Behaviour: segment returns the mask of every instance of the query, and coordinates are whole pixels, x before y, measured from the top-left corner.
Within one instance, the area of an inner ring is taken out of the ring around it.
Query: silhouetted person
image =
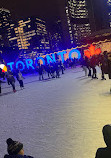
[[[9,140],[8,138],[6,142],[7,144],[7,148],[8,154],[3,157],[5,158],[32,158],[34,157],[24,155],[24,153],[23,144],[17,141],[13,141],[10,137]]]
[[[40,81],[44,79],[43,74],[43,65],[38,64],[38,68],[39,78]],[[42,78],[41,79],[41,77],[42,77]]]
[[[23,79],[24,79],[21,72],[19,71],[21,70],[17,70],[16,73],[16,77],[19,83],[21,89],[25,88],[24,87]]]
[[[58,62],[56,62],[55,65],[56,77],[57,78],[61,77],[60,76],[59,71],[60,66]]]
[[[15,79],[11,71],[8,71],[6,75],[8,83],[12,86],[13,90],[13,92],[16,92],[15,87]]]
[[[46,65],[46,69],[48,76],[49,79],[51,75],[51,69],[49,64]]]
[[[0,95],[1,93],[1,83],[2,81],[0,79]]]
[[[60,67],[62,71],[62,74],[64,74],[64,63],[63,65],[62,61],[60,61]]]
[[[6,83],[0,80],[0,95],[1,93],[1,83]]]
[[[106,147],[104,148],[98,148],[96,154],[95,158],[111,158],[111,125],[106,125],[102,128],[104,129],[102,130],[105,143],[106,143]]]
[[[93,55],[90,60],[90,66],[92,69],[93,70],[92,79],[98,79],[97,76],[97,72],[96,68],[97,62],[97,57],[94,55]]]

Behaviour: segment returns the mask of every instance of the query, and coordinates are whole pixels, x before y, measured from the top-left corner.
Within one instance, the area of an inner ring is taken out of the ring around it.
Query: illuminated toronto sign
[[[81,57],[81,54],[79,50],[72,48],[74,49],[70,49],[63,51],[62,51],[55,53],[47,54],[36,58],[36,60],[34,61],[31,59],[25,59],[25,61],[20,61],[20,60],[15,63],[13,62],[7,63],[7,66],[10,67],[11,71],[13,70],[13,67],[16,67],[17,70],[19,68],[21,71],[27,68],[28,69],[35,69],[35,68],[38,64],[38,62],[43,65],[47,64],[45,63],[51,64],[49,63],[53,63],[55,62],[56,64],[56,58],[55,54],[58,56],[59,60],[60,60],[64,63],[67,59],[71,59],[71,60],[75,58],[78,59],[82,58]]]

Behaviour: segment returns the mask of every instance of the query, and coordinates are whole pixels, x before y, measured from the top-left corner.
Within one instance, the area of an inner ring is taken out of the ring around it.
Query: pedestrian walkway
[[[15,93],[9,93],[12,91],[12,87],[8,88],[7,84],[2,84],[3,88],[2,91],[3,95],[0,98],[0,157],[2,158],[6,151],[6,145],[5,140],[10,137],[15,140],[18,140],[24,144],[26,154],[29,154],[36,158],[94,158],[96,151],[98,147],[105,146],[101,130],[104,125],[111,123],[111,95],[109,91],[111,84],[111,82],[106,75],[106,80],[102,81],[99,73],[98,76],[98,80],[93,80],[90,78],[84,76],[84,72],[80,67],[76,69],[70,69],[66,70],[64,75],[61,75],[61,78],[48,80],[44,81],[38,81],[38,76],[34,75],[27,77],[24,81],[25,89],[20,91],[19,85],[16,85],[18,91]]]

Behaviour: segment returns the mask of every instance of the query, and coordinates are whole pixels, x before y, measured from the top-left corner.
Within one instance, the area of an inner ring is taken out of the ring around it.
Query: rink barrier
[[[78,59],[82,58],[81,57],[81,54],[79,50],[72,48],[73,49],[68,49],[64,51],[60,51],[56,53],[57,52],[53,53],[44,55],[36,58],[36,60],[29,59],[25,59],[25,61],[22,61],[20,60],[15,63],[13,62],[7,63],[7,66],[9,66],[12,72],[13,68],[13,67],[17,67],[15,68],[18,69],[18,66],[21,71],[27,68],[28,69],[36,69],[34,68],[38,65],[37,64],[39,60],[40,64],[44,65],[46,64],[46,60],[48,64],[53,63],[55,62],[56,64],[56,58],[55,53],[58,57],[60,61],[61,60],[63,64],[67,59],[71,59],[71,60],[75,58]]]

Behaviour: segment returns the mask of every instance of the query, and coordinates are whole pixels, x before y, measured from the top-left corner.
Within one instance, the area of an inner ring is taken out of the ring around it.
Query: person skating
[[[90,66],[92,69],[93,70],[92,79],[98,79],[97,74],[96,66],[97,64],[97,57],[94,55],[93,55],[90,60]]]
[[[46,65],[46,69],[48,76],[49,80],[51,76],[51,69],[49,64]]]
[[[42,80],[44,80],[43,73],[43,65],[39,65],[41,64],[39,62],[38,67],[39,78],[40,82]],[[41,79],[41,77],[42,77],[42,78]]]
[[[8,154],[5,155],[4,158],[34,158],[31,156],[24,155],[24,153],[23,144],[17,141],[14,141],[10,138],[9,137],[6,141],[7,145],[7,150]]]
[[[13,89],[13,92],[16,92],[15,85],[15,79],[11,71],[8,71],[7,74],[9,85],[10,83]]]
[[[55,65],[56,77],[57,78],[59,78],[60,77],[59,70],[60,67],[58,62],[56,62]]]
[[[0,80],[0,95],[1,93],[1,83],[6,83]]]
[[[50,69],[51,67],[51,74],[52,78],[55,78],[55,63],[51,63],[50,65],[51,65]]]
[[[24,88],[23,78],[24,79],[21,72],[19,71],[21,70],[17,70],[16,77],[19,82],[21,90],[22,89]]]
[[[107,71],[108,67],[107,60],[104,55],[104,54],[105,53],[99,55],[99,63],[101,70],[101,80],[106,80],[105,76],[104,75],[109,72]]]
[[[60,67],[62,71],[62,74],[64,74],[64,63],[63,65],[62,61],[60,61]]]
[[[87,63],[85,59],[85,56],[84,56],[81,61],[81,63],[84,73],[85,71],[85,76],[87,76]]]
[[[107,60],[108,66],[108,74],[110,80],[111,78],[111,52],[106,52],[105,50],[105,55]],[[111,92],[111,87],[110,89],[110,94]]]
[[[1,83],[2,81],[0,79],[0,95],[1,93]]]
[[[104,140],[106,144],[106,147],[102,148],[99,148],[97,149],[95,158],[111,158],[111,125],[106,125],[104,126],[102,131]]]

